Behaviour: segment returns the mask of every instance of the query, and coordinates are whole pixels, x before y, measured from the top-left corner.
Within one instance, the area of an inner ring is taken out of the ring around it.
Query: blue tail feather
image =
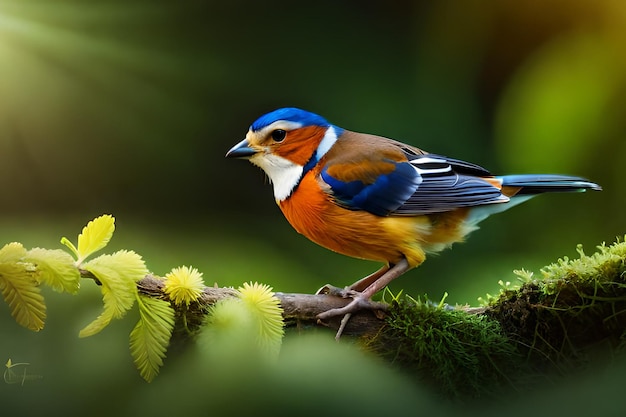
[[[569,192],[584,191],[588,189],[600,191],[602,189],[599,185],[580,177],[562,175],[542,174],[522,174],[520,175],[508,175],[499,177],[502,181],[502,185],[506,187],[519,187],[522,189],[515,195],[520,195],[537,194],[547,192]]]
[[[496,177],[501,180],[503,187],[511,187],[520,189],[514,195],[510,196],[510,201],[502,204],[490,204],[477,206],[472,208],[466,220],[468,227],[475,228],[477,224],[490,215],[504,211],[519,204],[524,202],[538,194],[549,192],[582,192],[589,189],[598,191],[602,189],[599,185],[580,177],[560,175],[544,174],[524,174],[520,175],[511,175]]]

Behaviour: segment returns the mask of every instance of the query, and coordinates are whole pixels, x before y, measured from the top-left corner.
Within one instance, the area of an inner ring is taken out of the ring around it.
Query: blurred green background
[[[260,170],[245,162],[224,159],[224,153],[244,136],[251,122],[264,113],[283,106],[297,106],[316,112],[343,128],[393,137],[430,151],[478,163],[496,173],[561,173],[585,176],[603,185],[604,192],[545,196],[490,219],[467,242],[430,260],[392,285],[393,289],[438,299],[447,291],[449,303],[476,304],[476,298],[497,291],[497,280],[514,280],[511,270],[521,268],[535,270],[561,256],[575,256],[575,244],[583,243],[587,251],[626,232],[626,212],[622,181],[626,146],[626,3],[620,0],[480,1],[323,1],[302,3],[283,1],[134,1],[0,0],[0,244],[18,240],[28,247],[58,248],[61,235],[73,239],[88,220],[106,212],[117,218],[117,231],[108,249],[133,249],[145,257],[149,268],[160,275],[181,264],[199,267],[207,284],[232,285],[255,279],[284,292],[311,292],[328,282],[343,286],[378,268],[378,264],[346,258],[313,245],[291,229],[274,203],[271,188]],[[86,281],[78,298],[48,292],[48,328],[33,335],[13,324],[5,305],[0,302],[0,359],[34,363],[45,377],[35,388],[0,385],[1,398],[18,393],[26,399],[36,391],[51,402],[63,386],[90,392],[78,406],[89,407],[88,395],[124,393],[124,410],[141,409],[125,386],[140,390],[147,396],[153,385],[145,387],[133,371],[125,340],[135,317],[87,340],[77,340],[76,332],[99,314],[100,296],[96,286]],[[167,374],[174,386],[194,391],[197,373],[178,370]],[[333,343],[323,345],[330,355],[343,355]],[[349,395],[370,395],[364,386]],[[298,372],[279,377],[300,381]],[[379,364],[371,364],[373,373],[385,372]],[[382,377],[398,383],[400,376],[386,374]],[[166,391],[167,379],[156,383]],[[304,348],[300,362],[311,354]],[[14,396],[12,407],[22,404]]]

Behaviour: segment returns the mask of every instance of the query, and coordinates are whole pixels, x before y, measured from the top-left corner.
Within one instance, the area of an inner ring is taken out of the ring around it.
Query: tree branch
[[[330,295],[322,294],[317,295],[296,293],[284,293],[278,292],[274,294],[280,301],[286,326],[320,326],[338,329],[341,317],[335,318],[324,323],[318,322],[316,317],[319,313],[347,305],[350,300]],[[211,306],[222,299],[237,296],[237,291],[232,288],[224,287],[204,287],[199,303],[192,303],[184,313],[187,319],[187,324],[193,330],[202,323],[203,319]],[[345,335],[361,335],[374,333],[379,330],[384,323],[382,316],[369,311],[362,311],[353,315],[344,331]],[[149,274],[137,283],[138,289],[141,295],[159,298],[169,301],[169,299],[163,290],[164,282],[162,278]],[[94,278],[88,273],[82,273],[84,278]],[[176,313],[184,314],[179,308]],[[176,306],[172,305],[176,310]]]
[[[615,354],[626,345],[626,243],[618,242],[610,246],[600,246],[598,252],[588,257],[579,247],[580,259],[559,261],[543,268],[541,280],[526,271],[517,272],[523,282],[517,289],[504,284],[499,295],[491,298],[487,307],[443,308],[405,296],[391,302],[385,312],[361,311],[350,318],[343,334],[358,336],[367,349],[376,353],[422,380],[429,380],[445,394],[476,396],[502,386],[534,383],[536,375],[545,374],[549,369],[561,371],[587,362],[587,348],[600,344],[612,346]],[[341,317],[322,323],[315,318],[319,313],[346,305],[350,300],[327,294],[312,295],[276,292],[276,296],[280,301],[286,326],[302,328],[322,326],[338,329]],[[234,288],[205,287],[200,300],[184,308],[171,304],[187,330],[199,330],[212,305],[225,298],[239,296]],[[137,283],[140,294],[169,301],[164,290],[164,279],[149,274]],[[178,338],[188,338],[190,332],[175,332]],[[83,272],[84,277],[95,278]]]

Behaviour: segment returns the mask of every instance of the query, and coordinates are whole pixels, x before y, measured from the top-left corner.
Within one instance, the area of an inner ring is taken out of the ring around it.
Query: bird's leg
[[[349,286],[348,289],[359,292],[363,291],[376,281],[380,279],[391,267],[390,265],[384,265],[383,267],[371,274],[363,278]]]
[[[388,268],[388,270],[382,274],[379,278],[374,281],[363,290],[360,294],[361,297],[368,299],[381,290],[395,279],[411,269],[405,257],[401,261]]]
[[[356,283],[350,288],[355,287],[361,288],[360,283],[365,282],[370,283],[362,292],[354,291],[350,296],[354,299],[344,307],[328,310],[317,315],[318,320],[323,320],[338,316],[345,316],[342,321],[340,328],[336,336],[338,340],[351,314],[363,309],[384,309],[385,303],[373,302],[370,298],[392,281],[410,269],[407,259],[403,259],[399,262],[391,267],[385,267],[371,275]],[[371,276],[380,275],[372,282]]]
[[[385,265],[378,270],[354,283],[348,287],[342,288],[327,284],[318,290],[315,294],[327,294],[345,298],[352,297],[358,293],[365,290],[368,287],[374,282],[380,278],[390,269],[390,265]]]

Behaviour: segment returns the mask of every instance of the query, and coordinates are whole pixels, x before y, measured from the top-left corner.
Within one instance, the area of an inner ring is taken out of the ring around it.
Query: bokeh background
[[[585,176],[603,185],[604,192],[545,196],[490,219],[466,243],[433,258],[392,285],[392,289],[439,300],[448,291],[448,303],[476,304],[477,297],[498,291],[497,280],[514,281],[513,269],[536,270],[562,256],[576,256],[575,245],[582,242],[587,251],[626,232],[623,175],[626,145],[626,3],[620,0],[480,1],[261,1],[134,1],[0,0],[0,244],[18,240],[28,247],[58,248],[61,235],[73,239],[87,221],[105,212],[116,216],[117,232],[107,250],[132,249],[144,256],[149,268],[160,275],[181,264],[200,268],[207,284],[238,285],[249,280],[262,281],[283,292],[311,292],[328,282],[344,286],[380,266],[331,253],[296,234],[282,217],[262,172],[244,161],[225,160],[224,153],[244,136],[252,120],[278,107],[295,106],[311,110],[344,128],[391,137],[430,151],[478,163],[496,173],[561,173]],[[154,405],[153,388],[163,395],[198,390],[198,380],[207,382],[207,392],[224,390],[190,362],[146,388],[134,372],[126,345],[134,317],[87,340],[77,340],[76,332],[98,314],[100,294],[93,284],[86,281],[78,298],[48,293],[48,328],[34,335],[14,324],[5,305],[0,303],[0,359],[32,363],[45,378],[30,388],[0,385],[0,396],[12,411],[41,402],[86,410],[98,403],[128,411]],[[228,393],[244,395],[237,376],[249,382],[242,386],[258,392],[266,380],[279,381],[274,389],[294,390],[304,374],[318,373],[309,386],[316,398],[301,395],[302,403],[323,405],[328,391],[366,397],[377,383],[381,410],[438,406],[422,389],[362,354],[319,340],[303,343],[290,340],[293,373],[246,375],[250,364],[228,367]],[[372,371],[366,377],[326,378],[339,368]],[[597,373],[567,382],[582,392],[596,384]],[[189,395],[188,403],[202,411],[212,397]],[[549,401],[550,396],[538,391],[533,398]],[[67,402],[54,401],[67,392]],[[383,400],[394,392],[394,401]]]

